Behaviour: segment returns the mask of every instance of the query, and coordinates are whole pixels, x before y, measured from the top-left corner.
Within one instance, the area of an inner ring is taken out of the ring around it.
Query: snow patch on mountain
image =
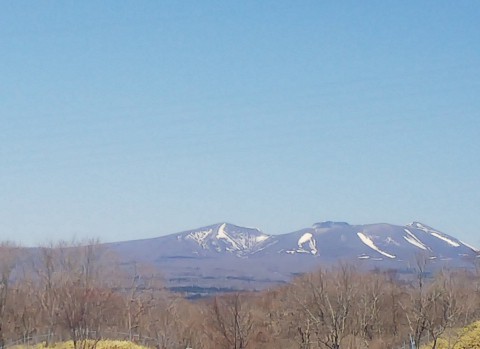
[[[255,253],[268,246],[271,236],[262,232],[258,229],[254,228],[245,228],[225,223],[218,224],[179,234],[176,240],[183,241],[190,241],[196,243],[201,249],[206,250],[215,251],[218,253],[227,252],[235,254],[239,257],[243,257],[249,254]]]
[[[223,223],[219,228],[217,232],[216,238],[219,239],[228,239],[228,236],[225,231],[226,223]]]
[[[383,255],[387,257],[393,259],[397,257],[384,251],[377,247],[370,237],[367,236],[361,232],[358,232],[357,235],[364,244],[378,252]]]
[[[433,229],[418,222],[414,222],[408,225],[409,226],[410,226],[423,231],[437,238],[442,240],[450,245],[454,247],[460,247],[460,244],[441,233]]]
[[[454,247],[458,247],[461,245],[456,242],[436,232],[431,232],[431,235],[436,237],[446,242],[452,246]]]
[[[226,223],[223,223],[218,230],[216,237],[218,240],[223,239],[229,243],[231,243],[230,244],[232,248],[226,248],[227,250],[232,251],[232,249],[237,251],[241,249],[240,248],[235,240],[230,237],[225,231]]]
[[[435,233],[429,233],[432,235],[444,241],[448,244],[453,246],[454,247],[460,247],[460,245],[459,243],[452,240],[451,240],[445,236],[438,234],[440,233],[433,232]]]
[[[206,246],[205,239],[212,233],[213,229],[207,229],[209,230],[198,231],[190,233],[185,237],[185,239],[190,240],[192,240],[199,244],[201,246],[205,248],[206,248]]]
[[[312,254],[316,254],[318,251],[316,247],[316,241],[313,237],[313,234],[311,233],[306,233],[302,235],[298,241],[298,245],[299,249],[305,251],[305,249],[303,245],[307,243],[308,241],[308,245]]]
[[[427,250],[427,246],[420,241],[414,234],[407,229],[404,229],[404,230],[407,234],[407,236],[404,236],[404,239],[411,244],[421,249],[426,250]]]
[[[477,248],[469,244],[462,241],[460,241],[462,244],[469,248],[478,253],[479,251],[480,253],[480,249]]]
[[[313,236],[311,233],[306,233],[302,235],[298,241],[298,246],[300,247],[306,242],[311,240]]]
[[[388,244],[392,244],[396,246],[400,246],[400,244],[395,240],[391,237],[387,237],[385,240],[386,243]]]
[[[269,238],[271,237],[268,235],[261,235],[256,237],[255,238],[256,242],[262,242],[268,239]]]
[[[429,229],[429,227],[419,222],[413,222],[408,224],[407,223],[407,227],[412,227],[417,229],[422,230],[428,233],[431,229]]]

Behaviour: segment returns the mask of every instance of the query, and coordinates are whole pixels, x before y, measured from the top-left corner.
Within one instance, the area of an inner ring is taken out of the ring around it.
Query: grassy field
[[[128,341],[112,340],[102,340],[96,343],[93,341],[87,341],[85,347],[87,349],[91,348],[102,349],[150,349],[148,348]],[[67,342],[56,343],[49,346],[48,348],[55,349],[74,349],[73,341],[65,341]],[[45,344],[41,343],[33,346],[29,346],[19,345],[11,348],[15,349],[45,349]]]
[[[477,321],[466,327],[455,331],[450,336],[441,338],[437,342],[436,349],[480,349],[480,321]],[[421,349],[427,349],[432,348],[432,344],[421,346]]]

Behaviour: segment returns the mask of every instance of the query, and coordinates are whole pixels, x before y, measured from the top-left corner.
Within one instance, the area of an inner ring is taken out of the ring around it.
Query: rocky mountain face
[[[386,224],[353,225],[343,222],[322,222],[301,230],[281,235],[268,235],[258,229],[241,227],[226,223],[222,223],[184,232],[155,238],[106,244],[106,246],[116,252],[126,264],[134,261],[151,264],[159,268],[169,286],[175,289],[212,289],[220,288],[245,289],[261,289],[286,282],[296,275],[313,270],[320,266],[331,265],[339,262],[352,263],[366,269],[394,269],[404,273],[412,269],[417,258],[423,258],[431,269],[447,266],[454,268],[471,268],[479,252],[476,248],[472,247],[453,237],[421,223],[416,222],[403,226]]]

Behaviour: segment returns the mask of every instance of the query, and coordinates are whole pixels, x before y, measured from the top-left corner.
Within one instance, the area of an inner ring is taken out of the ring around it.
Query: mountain
[[[386,224],[351,225],[347,223],[326,221],[291,233],[279,235],[268,235],[258,229],[241,227],[226,223],[221,223],[197,229],[155,238],[106,244],[106,246],[116,252],[126,264],[135,261],[154,265],[162,272],[169,287],[176,289],[203,288],[260,289],[287,282],[295,275],[313,270],[322,265],[331,265],[341,261],[357,264],[360,268],[371,269],[395,269],[401,271],[411,270],[419,256],[425,259],[431,269],[439,268],[444,266],[470,268],[480,251],[454,237],[421,223],[415,222],[402,226]]]

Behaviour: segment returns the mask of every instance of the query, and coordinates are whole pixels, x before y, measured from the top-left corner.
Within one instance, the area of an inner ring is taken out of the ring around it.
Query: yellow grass
[[[96,344],[95,348],[98,349],[150,349],[148,348],[128,341],[114,340],[101,340]],[[56,343],[49,346],[48,348],[55,349],[74,349],[73,341],[65,341],[67,342]],[[45,349],[45,344],[38,344],[34,346],[28,346],[21,345],[13,347],[13,349]],[[96,342],[88,340],[86,344],[85,348],[92,348],[95,343]]]
[[[448,338],[441,338],[437,343],[437,349],[480,349],[480,321],[477,321],[462,329],[458,331],[458,335]],[[432,344],[421,346],[421,349],[425,349],[432,348]]]

